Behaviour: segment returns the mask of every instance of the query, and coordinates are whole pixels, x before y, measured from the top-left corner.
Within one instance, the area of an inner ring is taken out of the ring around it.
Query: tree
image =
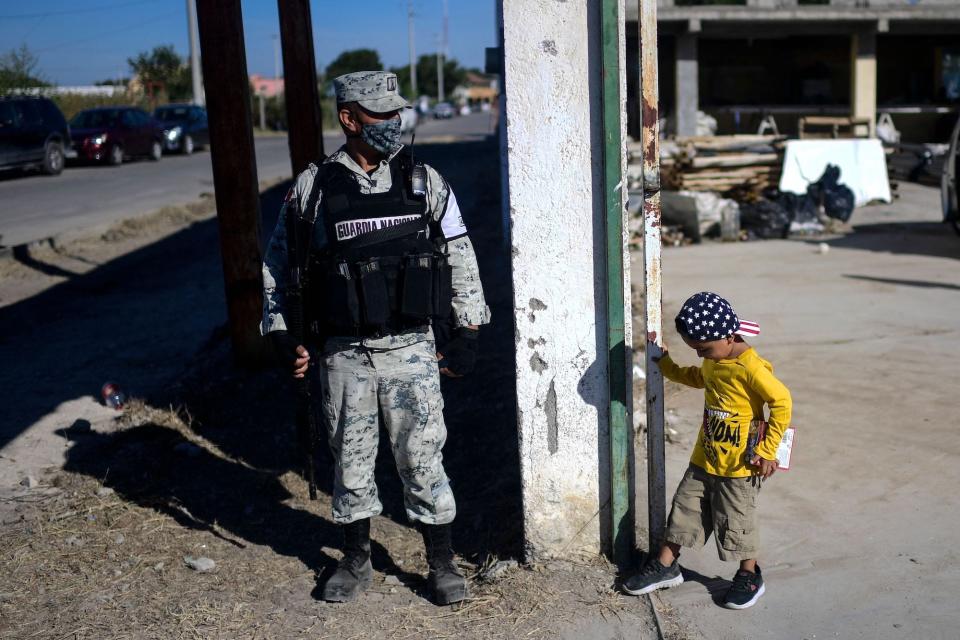
[[[37,70],[38,58],[32,54],[26,44],[22,44],[18,49],[12,49],[0,57],[0,95],[4,94],[16,89],[31,87],[38,87],[49,86],[49,83],[44,80]]]
[[[338,76],[359,71],[380,70],[384,68],[377,51],[370,49],[356,49],[342,52],[327,66],[324,72],[325,81],[329,83]]]
[[[128,63],[132,71],[146,88],[147,84],[160,83],[170,100],[182,100],[190,97],[192,93],[191,74],[190,66],[176,53],[172,45],[156,46],[150,53],[142,52],[135,58],[128,58]]]
[[[418,87],[418,92],[422,95],[438,97],[437,59],[436,54],[424,54],[418,58],[416,67]],[[444,75],[444,88],[446,96],[449,96],[454,88],[465,80],[466,72],[455,59],[446,58],[443,65]],[[411,88],[409,66],[391,68],[392,72],[397,74],[404,97],[410,100],[415,100],[418,96],[411,95]]]

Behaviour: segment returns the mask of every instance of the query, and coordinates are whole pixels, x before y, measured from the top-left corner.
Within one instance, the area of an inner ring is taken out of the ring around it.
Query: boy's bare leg
[[[679,557],[681,547],[678,544],[667,542],[661,548],[658,560],[663,566],[668,567]]]
[[[751,573],[756,573],[756,559],[745,559],[740,561],[740,570],[747,571]]]

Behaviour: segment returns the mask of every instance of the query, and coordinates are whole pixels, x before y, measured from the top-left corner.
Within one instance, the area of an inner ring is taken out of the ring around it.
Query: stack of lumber
[[[670,155],[661,159],[661,179],[664,188],[676,190],[727,192],[731,191],[760,193],[766,188],[778,184],[782,168],[785,136],[767,135],[730,135],[726,136],[697,136],[676,138],[673,145],[664,145]]]

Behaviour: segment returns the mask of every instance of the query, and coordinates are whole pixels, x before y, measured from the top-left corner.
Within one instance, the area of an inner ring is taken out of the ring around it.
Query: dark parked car
[[[133,107],[110,107],[80,111],[70,122],[71,132],[77,154],[82,159],[94,161],[105,161],[113,165],[120,165],[126,157],[146,156],[155,161],[160,160],[162,153],[163,135],[160,126],[143,110]]]
[[[47,98],[23,96],[11,97],[0,97],[0,169],[4,169],[37,166],[47,175],[57,175],[63,170],[65,157],[69,152],[71,144],[70,132],[64,117],[55,104]]]
[[[204,108],[196,105],[184,104],[172,104],[159,107],[154,111],[154,117],[163,128],[164,143],[166,151],[176,151],[188,155],[198,148],[209,144],[209,134],[207,114]]]

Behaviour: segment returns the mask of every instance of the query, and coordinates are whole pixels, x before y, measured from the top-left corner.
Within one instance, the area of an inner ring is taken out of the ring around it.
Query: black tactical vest
[[[325,225],[327,246],[313,253],[307,274],[307,312],[314,330],[321,336],[374,337],[425,328],[433,316],[448,317],[451,311],[451,273],[441,236],[435,232],[428,211],[425,193],[414,193],[411,185],[414,166],[408,153],[401,152],[390,163],[392,186],[388,192],[364,195],[349,169],[336,162],[322,164],[315,178],[315,194],[319,186],[323,196],[317,221]],[[317,201],[311,196],[311,205]]]

